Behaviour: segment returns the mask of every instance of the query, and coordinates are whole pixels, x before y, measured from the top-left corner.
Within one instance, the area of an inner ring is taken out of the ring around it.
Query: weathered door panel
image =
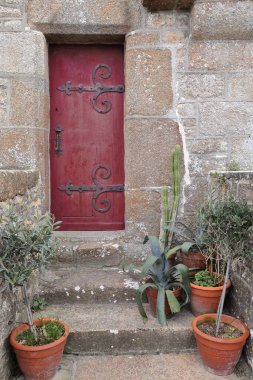
[[[51,122],[50,143],[51,155],[51,209],[56,218],[62,221],[62,230],[111,230],[124,228],[124,194],[123,189],[124,177],[123,97],[124,85],[124,77],[123,48],[119,46],[83,46],[53,45],[50,49],[50,76]]]

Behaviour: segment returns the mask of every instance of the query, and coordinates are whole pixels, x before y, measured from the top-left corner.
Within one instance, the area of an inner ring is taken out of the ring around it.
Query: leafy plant
[[[182,306],[183,306],[189,302],[190,288],[188,272],[188,268],[182,264],[178,264],[171,268],[168,265],[168,248],[162,251],[160,247],[159,241],[155,236],[146,237],[145,242],[150,240],[152,255],[148,257],[143,266],[140,276],[140,280],[144,280],[144,282],[140,284],[136,298],[139,311],[145,322],[148,318],[143,306],[143,295],[147,288],[151,287],[157,289],[158,293],[157,304],[157,312],[158,320],[161,325],[166,325],[167,322],[164,307],[165,295],[167,299],[172,313],[176,313],[180,311]],[[174,288],[181,288],[183,292],[183,300],[179,302],[173,293]],[[153,282],[146,282],[150,280]]]
[[[44,297],[38,296],[40,295],[35,295],[32,302],[31,308],[32,312],[42,311],[45,310],[48,305]]]
[[[29,346],[38,346],[48,344],[53,342],[63,336],[64,332],[64,327],[58,322],[53,320],[51,321],[43,321],[43,318],[40,323],[37,327],[37,339],[34,335],[29,329],[24,331],[20,334],[17,336],[16,340],[20,343]]]
[[[218,335],[220,326],[221,315],[223,310],[227,283],[231,267],[238,261],[243,261],[253,256],[249,243],[252,236],[253,228],[253,212],[248,205],[246,201],[236,199],[230,196],[220,199],[214,199],[210,198],[200,210],[198,216],[197,224],[201,233],[201,240],[206,247],[206,251],[209,258],[213,260],[213,269],[217,274],[224,273],[224,284],[221,298],[217,313],[216,322],[216,335]]]
[[[27,292],[27,282],[33,272],[48,263],[49,259],[54,255],[57,246],[56,241],[53,237],[53,232],[58,226],[60,222],[55,222],[53,216],[48,213],[39,217],[35,216],[31,219],[27,220],[25,215],[20,215],[14,207],[1,209],[0,238],[0,277],[3,283],[13,288],[17,286],[21,287],[25,307],[30,330],[34,334],[36,340],[37,334],[36,328],[33,324],[32,319],[32,314]]]
[[[230,196],[221,200],[217,199],[209,199],[207,203],[201,208],[198,214],[197,223],[200,233],[200,239],[206,247],[206,251],[209,257],[214,259],[215,272],[220,273],[223,269],[223,274],[225,270],[225,265],[221,268],[220,269],[221,259],[224,264],[226,264],[229,260],[234,262],[238,259],[242,260],[251,255],[249,244],[249,240],[252,235],[253,229],[253,212],[249,207],[246,201],[236,199]]]
[[[231,161],[228,165],[228,170],[231,171],[240,171],[240,164],[237,162],[233,160],[234,161]]]
[[[210,287],[214,287],[218,286],[217,279],[214,275],[207,271],[199,271],[199,272],[195,274],[195,277],[194,284],[199,286]]]

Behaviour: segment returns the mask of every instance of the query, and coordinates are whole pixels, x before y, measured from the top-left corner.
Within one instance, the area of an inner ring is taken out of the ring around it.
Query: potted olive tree
[[[68,327],[62,322],[55,320],[45,318],[33,321],[27,288],[27,283],[33,272],[46,264],[55,251],[56,247],[56,242],[53,237],[53,231],[60,222],[55,223],[53,217],[48,213],[39,217],[29,217],[28,219],[19,213],[15,207],[4,209],[1,210],[0,237],[0,276],[2,284],[11,289],[20,288],[22,293],[23,302],[26,310],[27,322],[16,327],[12,332],[10,338],[10,342],[15,352],[20,367],[27,379],[32,380],[39,379],[48,380],[52,378],[57,370],[57,366],[61,358],[69,331]]]
[[[228,196],[222,199],[209,199],[207,203],[200,209],[198,221],[202,236],[201,238],[206,247],[208,254],[214,258],[215,269],[214,270],[216,277],[223,273],[223,280],[222,291],[218,307],[217,314],[212,313],[200,315],[194,318],[192,324],[199,350],[206,368],[213,373],[220,375],[227,375],[232,373],[240,357],[242,349],[248,337],[249,333],[247,326],[242,322],[234,317],[223,314],[223,309],[227,286],[229,281],[229,274],[231,269],[237,261],[244,261],[251,255],[249,243],[253,227],[253,212],[245,201]]]

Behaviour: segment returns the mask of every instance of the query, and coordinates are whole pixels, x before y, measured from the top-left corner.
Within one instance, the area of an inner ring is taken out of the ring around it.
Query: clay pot
[[[157,300],[158,290],[150,287],[146,289],[146,293],[148,300],[152,316],[157,317]],[[168,303],[166,295],[165,296],[165,314],[167,317],[171,315],[171,311]],[[182,288],[176,288],[173,292],[173,293],[178,300],[180,300],[182,295]]]
[[[206,269],[206,262],[205,258],[201,252],[198,252],[190,251],[188,255],[184,254],[182,254],[182,263],[188,267],[189,268],[195,268],[199,270],[202,269]],[[190,275],[195,275],[193,274],[197,273],[197,270],[193,270],[195,271],[190,271]]]
[[[16,355],[19,366],[21,370],[25,376],[26,380],[50,380],[55,374],[57,370],[58,365],[62,357],[64,347],[66,343],[67,338],[69,334],[69,329],[67,325],[62,322],[58,321],[57,322],[64,326],[65,332],[64,336],[57,340],[51,343],[45,345],[39,346],[28,346],[20,344],[16,340],[17,335],[28,329],[28,324],[22,324],[13,330],[10,336],[10,343],[13,348]],[[39,319],[34,321],[34,324],[37,325],[41,323],[41,321],[48,321],[53,319],[43,318],[43,320]]]
[[[217,338],[206,334],[200,331],[197,326],[208,319],[213,318],[214,320],[217,314],[204,314],[193,319],[192,326],[197,343],[200,355],[207,370],[208,371],[216,375],[224,376],[232,374],[236,365],[240,358],[243,347],[249,335],[249,330],[245,324],[236,318],[226,315],[222,315],[221,321],[235,327],[241,331],[244,334],[238,338]]]
[[[191,289],[190,307],[193,314],[195,316],[208,313],[216,313],[219,303],[223,287],[223,285],[215,287],[207,287],[195,285],[194,283],[190,283]],[[227,292],[231,285],[231,281],[228,280],[226,292]]]

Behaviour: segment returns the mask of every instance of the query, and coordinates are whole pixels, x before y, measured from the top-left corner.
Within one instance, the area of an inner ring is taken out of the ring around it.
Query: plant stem
[[[231,259],[229,259],[227,263],[226,273],[225,276],[224,283],[220,300],[217,311],[216,318],[216,332],[215,334],[217,338],[219,331],[220,327],[221,317],[223,310],[226,293],[227,284],[228,282],[230,269],[231,263]]]
[[[30,331],[34,334],[35,339],[37,342],[38,337],[36,328],[33,323],[32,314],[29,301],[27,291],[27,287],[25,282],[22,287],[21,285],[21,293],[22,291],[23,301],[25,306],[27,318],[29,326]]]
[[[162,195],[163,213],[163,223],[164,227],[165,227],[163,231],[164,249],[168,246],[168,238],[169,232],[168,227],[169,219],[169,215],[168,196],[168,187],[166,186],[165,185],[162,189]]]
[[[173,188],[173,201],[171,210],[170,221],[170,230],[168,240],[168,247],[170,248],[172,241],[173,238],[176,219],[178,209],[180,193],[180,146],[176,145],[172,152],[172,166]]]

